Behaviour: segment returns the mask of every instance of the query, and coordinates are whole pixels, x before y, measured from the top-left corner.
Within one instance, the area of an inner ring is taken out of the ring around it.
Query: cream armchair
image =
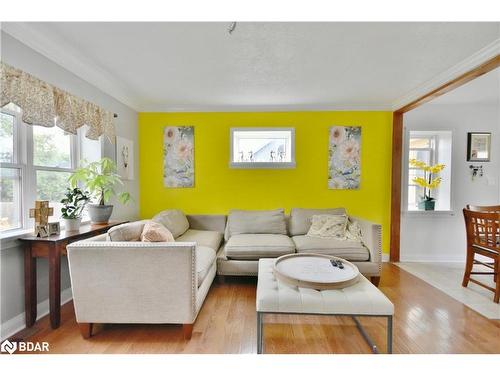
[[[68,256],[76,318],[85,339],[92,335],[92,323],[168,323],[183,324],[184,338],[190,338],[195,320],[215,276],[216,270],[215,254],[211,257],[207,257],[203,246],[196,246],[195,242],[156,243],[138,242],[114,242],[105,234],[68,245]]]

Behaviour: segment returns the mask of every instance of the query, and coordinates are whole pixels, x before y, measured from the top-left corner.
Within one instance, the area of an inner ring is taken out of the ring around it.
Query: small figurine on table
[[[29,209],[29,217],[35,219],[34,232],[35,237],[48,237],[50,233],[48,222],[48,217],[53,215],[53,208],[49,206],[49,201],[35,201],[35,208]]]

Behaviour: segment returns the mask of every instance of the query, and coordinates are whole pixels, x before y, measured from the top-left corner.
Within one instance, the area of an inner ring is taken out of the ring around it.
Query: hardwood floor
[[[71,302],[62,307],[61,326],[56,330],[51,329],[48,317],[44,317],[32,327],[14,336],[15,340],[44,341],[50,342],[50,353],[256,353],[256,323],[255,302],[256,278],[226,278],[224,283],[215,281],[195,323],[191,340],[184,341],[182,325],[94,325],[94,337],[88,340],[82,338],[74,316],[73,306]],[[394,332],[394,353],[500,353],[500,321],[487,319],[421,280],[391,264],[384,264],[379,288],[395,303]],[[370,349],[357,330],[354,322],[349,318],[294,316],[266,316],[265,337],[265,353],[370,353]],[[385,319],[373,318],[360,318],[361,322],[382,352],[385,351]]]

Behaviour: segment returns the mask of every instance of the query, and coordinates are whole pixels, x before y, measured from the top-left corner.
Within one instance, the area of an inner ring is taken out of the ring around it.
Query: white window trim
[[[450,132],[451,134],[452,144],[454,137],[454,131],[450,129],[429,130],[425,129],[412,129],[404,127],[404,141],[403,170],[402,193],[403,197],[402,208],[402,215],[407,217],[430,216],[455,216],[456,212],[454,208],[453,189],[450,189],[450,210],[435,210],[431,211],[419,210],[408,210],[408,196],[409,176],[409,146],[410,132],[413,131],[433,133],[442,132]],[[438,150],[435,150],[434,160],[438,160]],[[451,169],[450,174],[450,178],[453,179],[453,174]],[[453,143],[452,145],[452,153],[451,158],[453,161]],[[449,167],[452,168],[451,164]]]
[[[21,228],[14,228],[6,230],[0,232],[0,239],[16,239],[33,231],[31,220],[29,217],[29,210],[36,200],[36,171],[42,171],[73,172],[78,166],[82,158],[81,151],[81,145],[83,134],[80,132],[70,138],[71,152],[71,167],[67,168],[38,166],[34,166],[34,157],[33,126],[22,123],[22,112],[17,112],[5,108],[1,108],[1,112],[15,116],[14,131],[14,159],[15,163],[0,163],[0,167],[5,168],[16,168],[20,169],[21,177],[21,199],[20,206]],[[61,221],[60,214],[55,212],[50,218],[53,221]],[[103,150],[103,145],[101,141],[101,155]],[[82,222],[84,224],[89,222],[89,220]],[[60,228],[63,229],[63,224]]]
[[[229,166],[233,169],[292,169],[296,167],[295,154],[295,128],[289,127],[242,127],[238,128],[230,128],[230,147]],[[234,162],[233,158],[234,144],[233,146],[234,133],[239,131],[289,131],[291,134],[291,162]]]

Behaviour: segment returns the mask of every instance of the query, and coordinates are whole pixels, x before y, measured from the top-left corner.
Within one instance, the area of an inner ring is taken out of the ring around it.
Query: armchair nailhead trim
[[[191,313],[193,322],[195,318],[197,313],[196,308],[196,293],[197,289],[196,272],[196,246],[193,246],[191,249],[192,254],[191,259],[191,271],[192,283],[191,281],[192,288],[191,295],[192,309]]]

